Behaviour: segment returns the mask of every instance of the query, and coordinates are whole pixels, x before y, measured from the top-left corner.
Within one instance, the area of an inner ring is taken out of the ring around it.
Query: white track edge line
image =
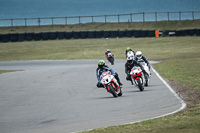
[[[167,87],[179,101],[181,104],[182,105],[179,109],[169,113],[162,115],[146,119],[138,121],[131,122],[118,125],[115,126],[117,126],[131,124],[140,122],[144,121],[158,118],[174,114],[184,109],[185,107],[186,109],[186,105],[187,105],[181,97],[181,96],[176,93],[169,85],[160,75],[151,65],[151,68],[157,76]],[[88,131],[95,130],[93,129],[87,129],[89,130],[85,130]],[[82,132],[83,131],[78,131],[78,132]],[[76,132],[72,132],[72,133],[76,133]],[[107,128],[107,127],[103,127],[106,128]],[[109,127],[111,126],[107,126]]]
[[[153,67],[151,67],[154,72],[157,76],[167,87],[179,101],[181,104],[182,105],[179,109],[169,113],[162,115],[147,119],[139,121],[131,122],[126,124],[131,124],[139,122],[153,119],[162,117],[177,113],[178,112],[184,109],[185,107],[186,109],[186,105],[187,105],[181,97],[181,96],[176,93],[169,85],[160,75]]]

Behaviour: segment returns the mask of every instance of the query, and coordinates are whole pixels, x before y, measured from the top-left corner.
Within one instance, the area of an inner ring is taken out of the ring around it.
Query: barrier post
[[[159,37],[159,30],[155,30],[155,37]]]
[[[155,12],[155,20],[157,24],[157,12]]]
[[[65,25],[67,25],[67,17],[65,17]]]

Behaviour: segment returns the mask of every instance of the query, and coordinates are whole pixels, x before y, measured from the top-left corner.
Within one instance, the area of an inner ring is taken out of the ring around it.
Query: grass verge
[[[154,29],[161,30],[174,30],[187,29],[191,29],[200,28],[200,20],[193,20],[195,21],[189,20],[184,20],[182,21],[168,21],[148,22],[142,22],[144,23],[139,22],[127,23],[129,22],[113,23],[94,23],[78,24],[68,25],[64,25],[36,26],[29,26],[5,27],[0,27],[0,34],[15,33],[26,33],[24,32],[30,33],[35,32],[33,33],[46,32],[52,32],[61,31],[59,32],[66,31],[70,32],[73,31],[97,31],[106,30],[104,31],[111,30],[133,30],[131,29],[140,30],[140,29],[147,30],[156,30]]]
[[[153,66],[156,68],[156,69],[161,75],[169,80],[169,82],[176,91],[181,94],[188,105],[187,109],[176,114],[162,118],[145,121],[138,123],[120,126],[116,126],[100,129],[96,129],[88,132],[97,132],[106,133],[110,132],[123,133],[129,133],[136,132],[134,133],[149,132],[157,133],[164,132],[168,133],[171,132],[192,133],[196,133],[200,131],[200,82],[200,53],[199,55],[200,47],[200,37],[176,37],[154,38],[123,38],[101,39],[80,39],[45,41],[18,42],[12,43],[13,42],[4,43],[0,43],[0,61],[21,60],[40,60],[47,59],[51,60],[64,59],[105,59],[104,55],[105,49],[111,49],[115,55],[115,59],[125,59],[124,50],[125,52],[126,47],[131,47],[136,51],[141,50],[146,57],[150,60],[158,60],[162,62]]]
[[[21,71],[23,70],[0,70],[0,74],[11,72]]]

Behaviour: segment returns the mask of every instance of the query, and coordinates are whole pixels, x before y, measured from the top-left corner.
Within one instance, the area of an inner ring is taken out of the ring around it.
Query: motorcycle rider
[[[132,51],[135,56],[135,52],[129,47],[127,47],[125,51],[126,59],[127,57],[127,53],[130,51]]]
[[[141,51],[138,51],[137,50],[135,59],[136,61],[141,60],[146,61],[144,62],[148,64],[147,65],[149,68],[149,72],[151,68],[151,67],[149,62],[145,56],[143,56]]]
[[[108,71],[110,71],[113,76],[115,77],[118,82],[120,86],[123,85],[120,81],[120,80],[117,73],[112,70],[114,69],[109,68],[106,64],[105,66],[105,61],[103,60],[99,60],[98,64],[98,68],[96,70],[96,75],[98,80],[97,87],[103,87],[103,86],[100,81],[101,81],[100,76],[103,72]]]
[[[127,75],[126,80],[128,80],[132,81],[131,78],[131,74],[130,76],[131,69],[135,66],[139,66],[144,74],[145,72],[145,71],[142,65],[135,60],[134,56],[130,55],[128,55],[127,58],[127,62],[125,64],[125,72]]]
[[[107,49],[105,53],[105,57],[107,58],[108,57],[108,53],[111,53],[112,54],[110,49]]]

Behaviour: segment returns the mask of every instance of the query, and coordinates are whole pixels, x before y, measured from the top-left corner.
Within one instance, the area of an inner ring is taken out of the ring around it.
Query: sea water
[[[7,21],[0,21],[0,26],[8,26],[12,24],[15,25],[22,25],[26,24],[28,25],[49,24],[68,24],[79,23],[80,21],[78,17],[69,19],[63,18],[51,20],[52,17],[62,17],[85,16],[92,16],[103,15],[103,17],[93,17],[95,18],[90,17],[82,18],[81,23],[85,23],[94,21],[95,22],[105,22],[105,18],[104,15],[109,15],[126,14],[148,12],[152,12],[151,14],[145,14],[145,21],[155,21],[155,15],[153,12],[169,12],[190,11],[200,11],[200,0],[0,0],[0,19],[13,19],[20,18],[23,20]],[[143,21],[143,17],[140,13],[139,15],[135,15],[130,17],[130,15],[120,17],[120,21],[117,16],[111,16],[106,18],[108,22],[118,22],[116,21],[124,22],[131,21],[132,18],[135,21]],[[166,13],[161,13],[157,15],[158,21],[166,19],[168,17]],[[190,13],[182,15],[182,19],[192,19],[192,14]],[[170,19],[179,19],[179,13],[175,14],[171,14]],[[200,17],[200,13],[196,13],[194,17],[198,20]],[[39,18],[50,18],[48,19],[37,19]],[[32,20],[28,18],[38,18]],[[25,17],[27,19],[25,22]]]

